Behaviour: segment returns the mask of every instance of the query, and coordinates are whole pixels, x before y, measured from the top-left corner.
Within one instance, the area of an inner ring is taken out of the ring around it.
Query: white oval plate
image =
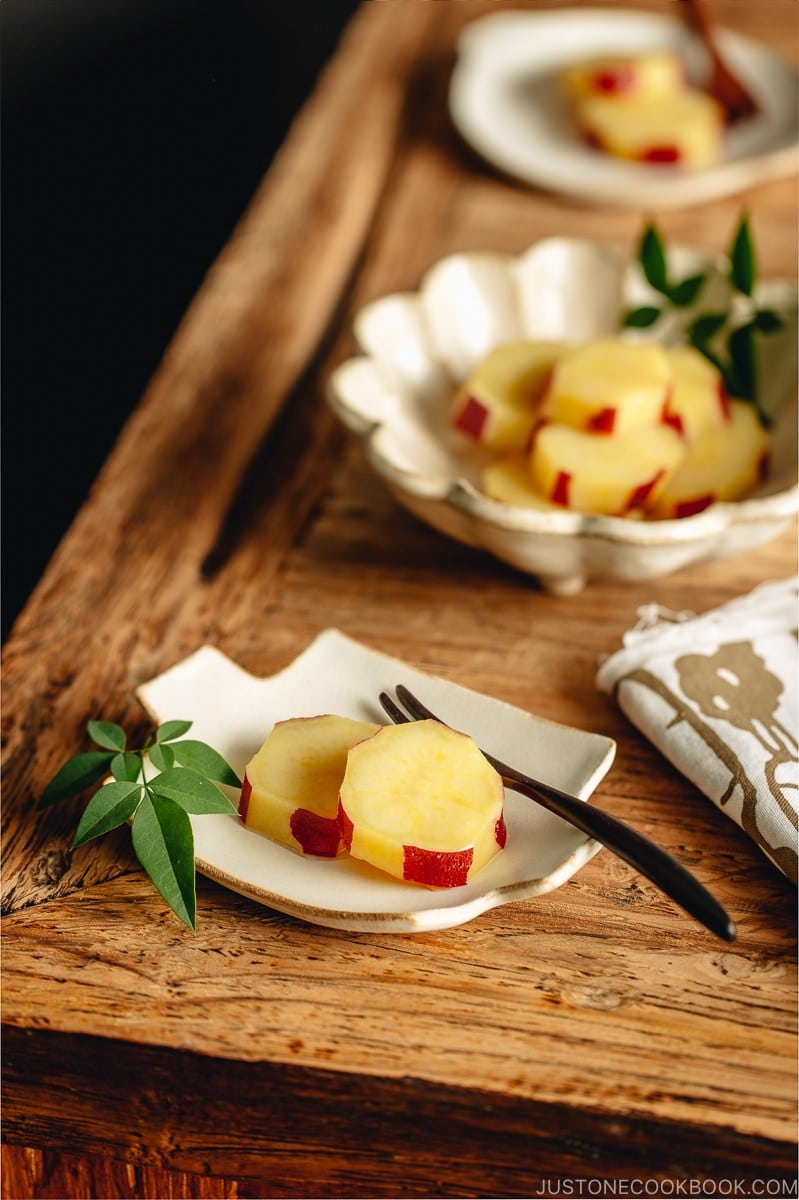
[[[137,689],[137,695],[155,720],[184,719],[193,721],[191,735],[212,744],[240,775],[277,720],[329,712],[384,724],[386,720],[377,695],[404,682],[443,719],[471,735],[487,750],[524,771],[586,800],[612,765],[616,749],[614,740],[547,721],[504,703],[421,672],[330,629],[323,632],[284,670],[271,678],[257,679],[209,645]],[[192,816],[197,870],[228,888],[279,911],[319,925],[356,931],[411,932],[457,926],[496,906],[549,892],[564,883],[601,848],[597,842],[516,793],[506,792],[505,816],[508,832],[507,845],[468,886],[436,891],[396,880],[346,856],[332,860],[304,857],[245,828],[235,816]]]
[[[729,130],[723,160],[708,169],[688,172],[676,167],[633,164],[593,150],[582,142],[553,74],[571,63],[600,54],[635,53],[672,46],[684,56],[690,78],[699,83],[708,69],[704,49],[684,26],[670,18],[635,10],[574,9],[546,12],[507,11],[480,18],[465,29],[458,44],[459,57],[450,82],[449,103],[451,116],[462,137],[489,163],[523,182],[571,195],[585,202],[662,210],[713,200],[796,171],[799,139],[799,77],[793,66],[756,42],[725,29],[718,30],[719,51],[760,103],[761,113]]]

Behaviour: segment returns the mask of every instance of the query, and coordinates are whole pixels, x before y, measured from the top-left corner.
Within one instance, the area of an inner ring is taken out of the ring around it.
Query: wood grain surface
[[[448,251],[487,248],[516,252],[549,233],[591,235],[632,251],[643,214],[590,207],[512,184],[478,162],[450,128],[444,99],[459,29],[496,5],[485,0],[427,3],[364,4],[204,287],[4,649],[3,1196],[530,1196],[552,1178],[576,1177],[789,1179],[796,1166],[796,892],[742,834],[661,757],[593,683],[600,658],[615,649],[644,602],[701,612],[797,569],[795,528],[741,558],[697,566],[651,583],[601,583],[568,600],[548,595],[528,578],[419,524],[392,499],[324,403],[325,379],[352,349],[351,316],[363,301],[414,285]],[[207,642],[259,676],[284,668],[320,630],[331,626],[414,665],[544,716],[616,738],[618,758],[594,799],[676,854],[729,908],[739,927],[738,942],[724,946],[606,851],[550,896],[502,907],[459,929],[410,936],[359,934],[313,928],[200,880],[197,934],[178,924],[137,866],[126,830],[70,852],[80,803],[37,814],[35,800],[61,760],[82,748],[86,720],[99,715],[139,732],[146,722],[134,689]],[[797,242],[795,178],[693,209],[657,215],[667,236],[725,250],[743,207],[750,212],[763,276],[795,273]],[[798,19],[791,0],[718,2],[721,20],[795,58]]]

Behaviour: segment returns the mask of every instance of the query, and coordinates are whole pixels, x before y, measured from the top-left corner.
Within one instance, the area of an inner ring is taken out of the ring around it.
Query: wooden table
[[[378,294],[415,286],[425,269],[448,251],[487,248],[516,252],[549,233],[589,235],[632,250],[643,214],[581,205],[502,180],[461,145],[448,122],[444,94],[460,27],[498,5],[478,0],[431,4],[395,2],[360,9],[239,227],[211,271],[83,508],[13,630],[5,650],[3,1012],[4,1196],[536,1196],[572,1177],[645,1181],[791,1179],[795,1161],[795,891],[741,833],[664,760],[593,684],[599,656],[614,649],[646,601],[700,612],[796,569],[795,529],[755,552],[643,584],[594,584],[576,598],[554,598],[521,575],[420,525],[393,501],[323,402],[329,370],[350,352],[352,311]],[[595,799],[678,855],[730,908],[740,927],[736,944],[721,944],[607,851],[547,898],[508,905],[456,930],[408,936],[345,933],[308,926],[201,880],[196,935],[175,920],[139,869],[124,830],[70,854],[78,803],[37,815],[35,801],[58,763],[82,747],[86,719],[100,714],[140,733],[146,722],[133,690],[206,642],[260,676],[280,670],[325,626],[421,667],[553,719],[615,737],[618,757]],[[742,206],[751,212],[763,276],[792,273],[796,260],[796,180],[755,187],[745,195],[657,217],[667,236],[725,250]],[[797,7],[790,0],[717,4],[727,24],[796,57]],[[258,467],[222,538],[225,552],[211,578],[200,571],[253,456]]]

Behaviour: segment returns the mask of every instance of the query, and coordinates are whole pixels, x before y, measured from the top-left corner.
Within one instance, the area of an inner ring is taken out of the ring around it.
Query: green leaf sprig
[[[742,214],[729,251],[727,276],[732,292],[731,303],[727,310],[701,313],[686,323],[683,331],[686,342],[704,355],[719,370],[728,394],[753,403],[764,426],[770,421],[759,405],[758,389],[759,369],[756,333],[769,334],[781,329],[782,319],[772,309],[757,307],[753,300],[757,276],[756,256],[747,214]],[[624,327],[641,329],[651,327],[669,310],[686,309],[697,301],[708,278],[707,273],[696,273],[676,282],[669,277],[664,239],[654,224],[648,223],[639,243],[638,260],[648,284],[665,299],[662,305],[643,305],[628,311],[623,320]],[[747,313],[742,321],[736,313],[743,299]]]
[[[139,749],[128,748],[125,730],[115,723],[92,719],[87,726],[89,737],[99,749],[77,754],[64,763],[42,793],[38,808],[46,808],[74,796],[110,775],[112,779],[99,788],[87,803],[71,844],[73,849],[129,821],[135,854],[160,894],[180,919],[193,931],[196,927],[196,879],[193,834],[188,814],[235,813],[236,808],[217,784],[240,787],[242,783],[224,758],[206,743],[184,737],[191,727],[191,721],[173,720],[160,724]],[[148,767],[154,767],[157,773],[148,778]]]

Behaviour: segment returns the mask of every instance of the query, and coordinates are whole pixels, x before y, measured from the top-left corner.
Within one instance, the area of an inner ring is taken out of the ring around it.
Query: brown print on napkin
[[[794,760],[799,750],[794,736],[778,720],[779,703],[784,689],[782,680],[771,672],[749,642],[724,644],[712,655],[690,654],[676,659],[675,666],[684,695],[695,703],[703,715],[726,721],[754,737],[769,754],[762,771],[769,791],[780,810],[796,830],[797,816],[795,807],[788,802],[777,776],[778,768]],[[736,783],[741,783],[743,796],[742,826],[775,860],[783,871],[795,880],[797,876],[797,854],[792,848],[768,846],[759,832],[756,818],[758,793],[739,760],[722,740],[714,749],[731,772],[731,782],[719,802],[722,807],[729,801]]]
[[[763,769],[769,793],[793,828],[797,829],[797,810],[788,800],[777,776],[778,767],[796,759],[797,744],[793,736],[776,718],[783,689],[783,681],[771,672],[749,641],[721,645],[713,654],[692,653],[677,658],[674,663],[683,697],[673,692],[662,679],[642,667],[623,676],[623,682],[635,682],[653,691],[675,710],[668,729],[684,721],[730,772],[730,782],[718,802],[722,808],[728,803],[736,787],[740,787],[742,800],[740,825],[766,855],[795,883],[799,866],[796,850],[788,846],[772,844],[757,822],[758,806],[766,800],[730,745],[702,717],[725,721],[754,737],[769,753]],[[699,716],[684,700],[691,701],[699,710]]]

